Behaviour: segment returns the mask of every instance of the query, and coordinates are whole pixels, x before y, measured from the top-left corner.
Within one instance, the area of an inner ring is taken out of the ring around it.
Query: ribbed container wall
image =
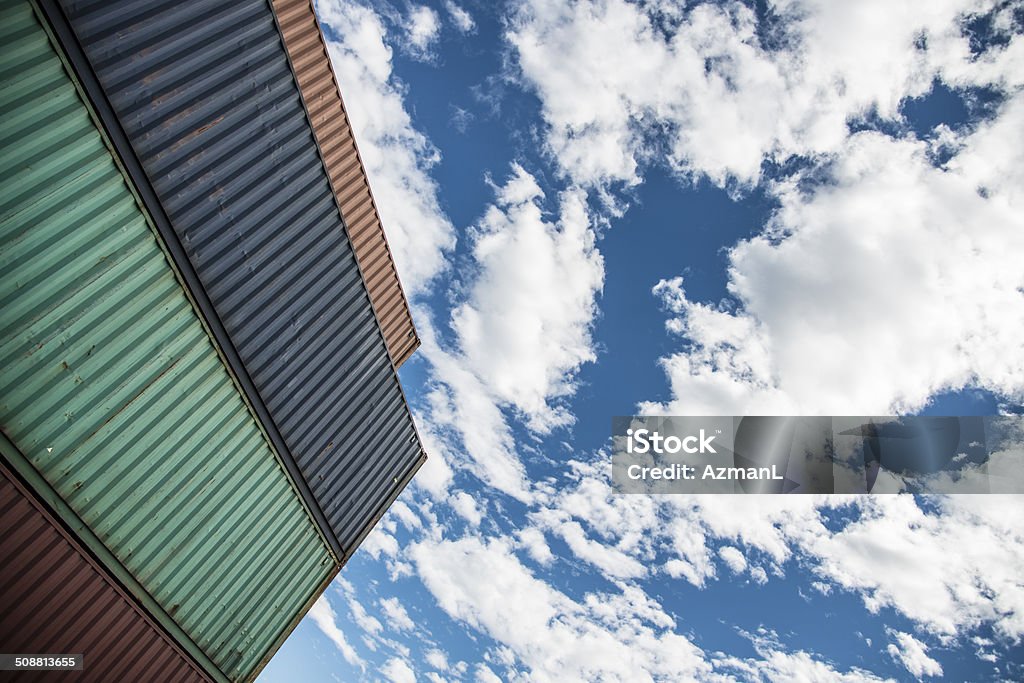
[[[241,679],[250,673],[337,566],[326,544],[236,388],[56,52],[26,2],[4,0],[0,5],[0,110],[3,122],[0,146],[0,428],[22,455],[228,678]]]
[[[4,466],[0,465],[0,572],[0,651],[5,653],[40,654],[83,654],[83,670],[74,672],[23,672],[6,674],[17,681],[41,681],[72,680],[101,683],[112,681],[211,681],[137,605],[25,487]]]
[[[347,555],[420,462],[421,448],[328,181],[269,3],[262,1],[129,2],[122,0],[62,1],[64,9],[169,218],[259,392]]]
[[[302,95],[309,113],[314,133],[320,146],[331,183],[337,195],[343,217],[389,350],[396,367],[405,362],[420,345],[406,299],[360,156],[313,6],[310,0],[272,0],[273,5]]]

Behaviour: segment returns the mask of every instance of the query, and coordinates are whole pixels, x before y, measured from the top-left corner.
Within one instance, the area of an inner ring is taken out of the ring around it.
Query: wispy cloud
[[[887,646],[887,652],[916,678],[920,679],[926,676],[932,677],[943,675],[943,669],[939,663],[927,655],[927,646],[910,634],[889,629],[889,635],[896,639]]]
[[[434,57],[432,51],[440,33],[441,24],[439,14],[430,7],[423,5],[415,5],[410,8],[404,27],[407,39],[406,47],[411,56],[422,61],[431,61]]]
[[[470,33],[476,30],[476,26],[475,21],[469,12],[452,0],[446,0],[445,7],[450,16],[453,23],[458,30],[462,33]]]
[[[577,603],[533,575],[515,556],[506,543],[496,539],[486,542],[471,537],[456,541],[416,545],[410,550],[422,579],[443,609],[453,617],[483,631],[512,650],[537,678],[555,680],[585,680],[613,676],[623,680],[646,676],[691,678],[710,670],[701,651],[684,637],[665,630],[674,622],[638,589],[606,594],[591,594],[585,603]]]
[[[326,595],[322,595],[314,604],[308,613],[308,615],[318,627],[335,645],[348,663],[365,671],[366,665],[346,639],[343,632],[337,623],[337,617]]]

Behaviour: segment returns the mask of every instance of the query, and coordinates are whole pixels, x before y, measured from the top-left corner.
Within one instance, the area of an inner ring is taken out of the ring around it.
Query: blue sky
[[[831,3],[814,0],[744,3],[590,2],[321,2],[317,6],[371,182],[425,344],[400,373],[431,460],[261,675],[260,681],[411,680],[1020,680],[1024,675],[1024,503],[1014,498],[625,497],[611,494],[606,446],[612,416],[622,414],[983,414],[1019,410],[1024,394],[1024,10],[1020,3],[973,1]]]

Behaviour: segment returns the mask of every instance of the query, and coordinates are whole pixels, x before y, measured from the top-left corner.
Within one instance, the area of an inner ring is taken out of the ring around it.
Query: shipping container
[[[201,670],[90,555],[9,469],[0,464],[0,583],[0,653],[83,655],[81,672],[20,672],[6,675],[20,681],[74,680],[101,683],[112,681],[212,681]]]
[[[400,367],[420,345],[406,299],[344,104],[314,8],[310,0],[273,0],[273,5],[300,91],[350,238],[395,367]]]
[[[140,602],[152,601],[155,617],[218,680],[243,680],[255,674],[335,573],[339,564],[218,351],[67,67],[28,1],[0,0],[0,107],[4,122],[0,146],[0,417],[5,456],[25,479],[38,475],[40,496],[65,504],[66,524],[96,538],[95,552],[109,551],[111,572],[128,574]]]
[[[294,458],[345,560],[421,464],[425,457],[355,256],[271,8],[266,0],[131,3],[123,0],[61,1],[60,5],[100,85],[184,251],[270,417],[269,429],[282,435],[285,457]]]

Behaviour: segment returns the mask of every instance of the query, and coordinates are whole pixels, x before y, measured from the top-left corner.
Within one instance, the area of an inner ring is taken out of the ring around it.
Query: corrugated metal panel
[[[406,361],[420,344],[406,299],[377,209],[312,4],[309,0],[272,0],[287,50],[334,190],[374,307],[381,325],[389,351],[397,368]]]
[[[55,520],[6,467],[0,464],[0,549],[0,652],[14,653],[84,654],[83,670],[79,673],[22,672],[13,678],[26,681],[68,678],[84,681],[211,681]]]
[[[248,675],[336,567],[328,548],[233,383],[60,60],[25,1],[5,0],[0,5],[0,109],[4,122],[0,146],[0,427],[17,448],[148,592],[229,678]]]
[[[263,1],[146,2],[65,0],[62,4],[190,259],[269,411],[347,555],[422,457],[420,444],[351,248],[269,5]]]

